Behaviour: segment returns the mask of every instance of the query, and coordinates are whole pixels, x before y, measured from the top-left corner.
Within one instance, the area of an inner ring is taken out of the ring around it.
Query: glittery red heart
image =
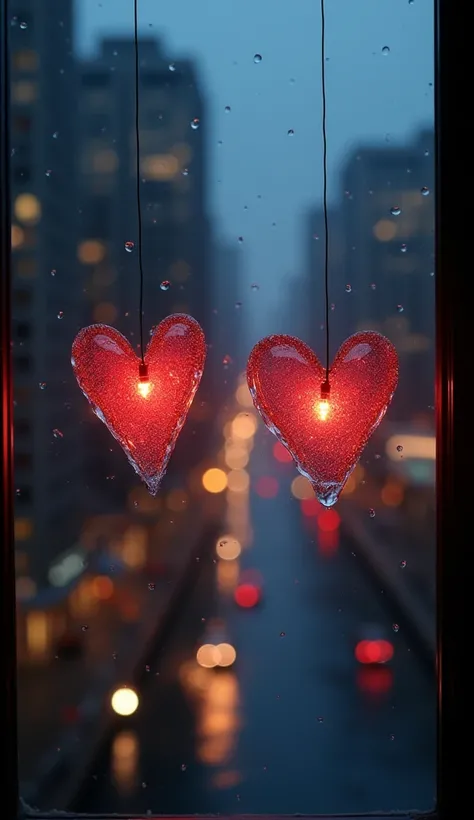
[[[73,343],[71,361],[79,385],[97,415],[120,443],[133,467],[143,480],[152,495],[156,494],[202,376],[206,353],[204,334],[199,324],[191,316],[176,314],[164,319],[153,332],[144,357],[148,370],[148,383],[145,389],[138,378],[140,361],[127,340],[114,328],[100,324],[89,326],[79,332]]]
[[[398,382],[398,357],[395,349],[389,340],[376,332],[361,332],[347,339],[338,351],[329,372],[330,392],[327,404],[321,402],[321,388],[326,376],[325,370],[312,350],[299,339],[284,335],[273,335],[262,340],[252,349],[247,366],[247,379],[254,403],[266,425],[279,439],[292,455],[300,472],[309,479],[320,502],[328,507],[334,504],[369,438],[380,423],[389,405]]]

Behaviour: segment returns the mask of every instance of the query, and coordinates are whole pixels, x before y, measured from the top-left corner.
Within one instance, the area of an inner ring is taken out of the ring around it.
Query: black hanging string
[[[321,0],[320,4],[321,14],[321,72],[322,94],[322,127],[323,149],[323,206],[325,243],[324,254],[325,308],[326,352],[326,378],[324,386],[329,393],[329,357],[330,353],[329,346],[330,339],[329,332],[329,314],[330,310],[329,297],[329,268],[328,264],[329,254],[329,241],[328,218],[327,195],[327,144],[326,121],[326,83],[325,64],[326,60],[325,53],[325,0]]]
[[[138,28],[138,0],[134,0],[134,40],[135,62],[135,131],[136,153],[136,187],[137,209],[138,233],[138,254],[140,281],[139,312],[140,344],[140,355],[142,366],[145,367],[144,356],[143,323],[143,307],[144,279],[142,249],[142,215],[140,193],[140,138],[139,115],[139,51]]]

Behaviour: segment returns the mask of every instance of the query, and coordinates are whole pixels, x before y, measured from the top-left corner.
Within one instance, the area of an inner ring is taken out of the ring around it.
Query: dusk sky
[[[280,0],[174,0],[170,3],[140,0],[140,31],[160,38],[171,61],[182,56],[195,58],[208,108],[201,128],[206,129],[209,154],[209,201],[216,234],[235,244],[242,235],[246,284],[253,280],[264,286],[270,305],[279,294],[279,285],[298,274],[303,261],[304,219],[308,208],[321,202],[322,170],[320,58],[320,9],[318,0]],[[433,120],[433,18],[431,0],[326,0],[327,105],[329,196],[340,196],[339,171],[346,152],[358,144],[384,142],[396,145]],[[133,0],[82,0],[77,5],[77,46],[84,55],[92,53],[100,36],[133,34]],[[260,63],[253,62],[255,53],[263,56]]]

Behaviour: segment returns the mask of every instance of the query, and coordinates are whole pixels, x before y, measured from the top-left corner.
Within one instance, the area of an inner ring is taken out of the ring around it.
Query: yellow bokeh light
[[[122,717],[130,716],[135,713],[139,705],[139,699],[135,690],[128,687],[121,687],[114,692],[111,698],[111,705],[114,712]]]
[[[226,447],[225,452],[225,461],[227,466],[231,469],[242,469],[248,465],[249,457],[248,448],[242,445],[229,443]]]
[[[397,229],[394,223],[388,220],[381,219],[374,225],[373,230],[374,235],[379,241],[384,242],[391,241],[396,235]]]
[[[84,264],[96,264],[102,261],[105,256],[105,246],[101,241],[89,239],[91,240],[84,240],[78,245],[77,254],[79,261]]]
[[[226,561],[232,561],[239,557],[241,553],[241,545],[237,539],[232,536],[227,535],[222,537],[217,541],[216,548],[216,552],[219,558]]]
[[[23,244],[25,236],[23,229],[17,225],[12,225],[11,230],[11,244],[13,249],[19,248]]]
[[[28,193],[24,193],[17,196],[14,205],[14,212],[16,217],[23,223],[31,225],[35,224],[41,219],[41,205],[39,200],[34,194]]]
[[[202,475],[202,485],[206,491],[216,494],[224,491],[227,486],[227,476],[225,472],[218,468],[210,468]]]
[[[227,484],[228,488],[231,492],[244,493],[248,491],[250,483],[250,475],[244,470],[231,470],[227,477]]]
[[[253,405],[253,401],[248,387],[246,383],[241,383],[236,391],[235,396],[237,403],[243,407],[251,408]]]
[[[235,662],[237,654],[235,648],[231,644],[227,643],[220,643],[215,647],[218,659],[218,666],[223,667],[227,667],[231,666]]]
[[[291,488],[291,492],[294,497],[299,500],[304,500],[314,498],[315,494],[311,484],[309,480],[303,476],[298,476],[292,481]]]
[[[254,436],[257,429],[257,422],[256,418],[253,414],[245,413],[239,413],[232,422],[231,432],[233,437],[237,439],[247,440]]]
[[[117,308],[112,303],[102,302],[94,307],[93,317],[95,322],[99,323],[110,324],[114,323],[117,316]]]
[[[198,650],[196,656],[197,663],[202,667],[207,668],[213,668],[217,666],[219,661],[219,657],[216,646],[209,644],[203,644]]]

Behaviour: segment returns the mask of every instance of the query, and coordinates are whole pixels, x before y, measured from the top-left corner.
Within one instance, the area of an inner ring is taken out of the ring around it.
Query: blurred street
[[[264,431],[255,437],[259,458],[250,462],[251,490],[232,498],[230,511],[236,524],[241,523],[242,552],[238,558],[217,561],[214,548],[203,560],[195,588],[160,656],[156,658],[141,690],[137,714],[117,722],[111,742],[97,761],[72,809],[83,812],[238,813],[313,813],[432,808],[434,797],[435,710],[434,678],[396,620],[398,616],[370,574],[354,540],[341,534],[338,512],[316,512],[314,499],[297,499],[288,490],[295,489],[294,470],[288,463],[275,468],[274,439]],[[364,663],[363,642],[393,648],[393,658],[386,663]],[[233,540],[217,542],[217,553],[233,555]],[[220,666],[213,668],[212,646],[223,646]]]

